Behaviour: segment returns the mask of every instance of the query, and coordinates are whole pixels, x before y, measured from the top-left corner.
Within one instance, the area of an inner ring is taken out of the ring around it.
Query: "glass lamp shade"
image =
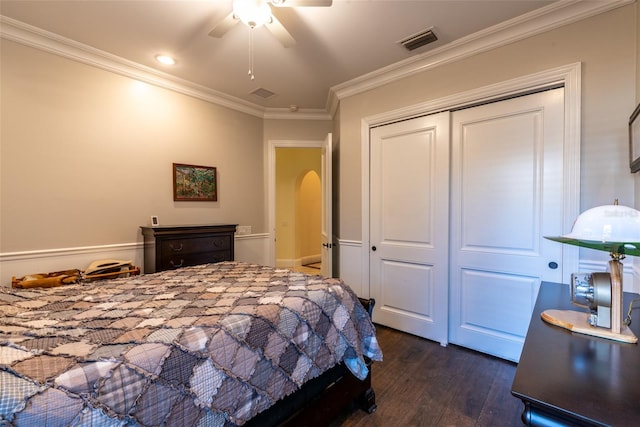
[[[640,256],[640,211],[625,206],[613,205],[607,205],[590,209],[582,213],[576,220],[570,233],[566,235],[557,237],[545,237],[551,240],[583,247],[609,252],[613,254]]]
[[[245,24],[251,28],[255,28],[265,24],[271,22],[271,10],[266,0],[234,0],[233,5],[233,14]]]

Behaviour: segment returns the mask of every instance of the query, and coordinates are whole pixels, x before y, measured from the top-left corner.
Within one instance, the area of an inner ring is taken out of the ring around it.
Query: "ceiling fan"
[[[295,40],[282,24],[276,17],[277,9],[281,7],[327,7],[332,5],[332,0],[233,0],[233,11],[215,26],[208,34],[213,37],[221,38],[235,25],[240,21],[251,28],[253,28],[265,25],[284,47],[290,47],[296,44]]]

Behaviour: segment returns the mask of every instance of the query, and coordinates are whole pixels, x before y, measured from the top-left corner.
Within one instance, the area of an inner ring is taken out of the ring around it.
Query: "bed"
[[[321,423],[320,418],[356,397],[366,402],[370,411],[376,407],[371,388],[371,361],[382,360],[367,301],[361,301],[343,281],[240,262],[222,262],[118,279],[42,289],[0,289],[0,424],[20,426],[210,426],[293,425]],[[316,408],[313,416],[305,408]]]

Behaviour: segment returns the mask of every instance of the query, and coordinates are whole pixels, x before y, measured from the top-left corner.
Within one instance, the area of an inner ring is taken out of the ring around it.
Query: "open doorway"
[[[322,193],[321,188],[322,152],[321,148],[277,147],[275,153],[275,266],[313,274],[320,274],[322,266],[321,216],[322,212]]]

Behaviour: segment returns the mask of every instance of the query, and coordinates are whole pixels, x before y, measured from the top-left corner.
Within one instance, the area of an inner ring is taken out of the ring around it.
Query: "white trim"
[[[351,240],[345,239],[337,239],[338,243],[341,246],[362,247],[362,241]]]
[[[360,259],[362,248],[362,242],[353,240],[338,239],[339,255],[339,265],[340,279],[350,286],[355,293],[360,297],[365,298],[370,298],[369,287],[369,283],[362,280]]]
[[[12,277],[21,277],[27,274],[31,274],[74,269],[83,269],[97,259],[109,259],[130,260],[134,265],[142,267],[143,253],[143,243],[137,242],[135,243],[111,244],[107,245],[51,249],[5,253],[0,253],[0,286],[10,286]]]
[[[331,87],[328,94],[325,109],[303,109],[292,113],[286,108],[266,108],[148,67],[2,15],[0,15],[0,37],[15,42],[112,72],[142,81],[235,110],[266,119],[317,120],[331,120],[337,109],[340,100],[429,69],[455,61],[566,25],[633,3],[635,0],[588,1],[574,0],[561,0],[544,7],[457,40],[423,54],[415,56]]]
[[[427,52],[393,64],[332,87],[326,105],[327,109],[332,115],[336,110],[340,100],[442,65],[456,61],[536,35],[633,3],[635,0],[584,1],[578,0],[560,0],[547,6],[472,34]]]
[[[275,267],[279,268],[289,268],[287,269],[303,267],[309,264],[317,263],[321,263],[321,255],[320,254],[307,256],[301,258],[287,259],[276,259]]]
[[[124,250],[135,250],[143,248],[143,243],[124,243],[122,244],[116,244],[93,246],[51,249],[27,251],[18,252],[0,253],[0,263],[14,261],[56,257],[71,256],[79,254],[85,254],[117,251]]]
[[[331,116],[326,111],[319,109],[302,109],[293,113],[285,108],[266,108],[158,70],[126,59],[59,35],[2,15],[0,15],[0,37],[62,57],[114,73],[141,81],[234,110],[265,119],[322,120],[331,120]]]
[[[640,270],[628,259],[623,264],[623,290],[626,292],[640,293],[640,289],[635,285],[638,281],[634,280],[640,274]],[[579,269],[573,272],[579,273],[596,272],[609,272],[610,270],[608,260],[581,259],[579,263]]]
[[[245,240],[262,239],[268,237],[268,233],[254,233],[252,234],[235,234],[234,236],[234,241]]]
[[[67,256],[81,254],[108,252],[123,250],[142,249],[144,246],[142,242],[137,242],[133,243],[128,243],[112,244],[80,247],[60,248],[26,251],[0,253],[0,262],[42,258],[48,258],[58,256]],[[236,234],[234,239],[235,241],[246,240],[263,239],[269,237],[268,233],[258,233],[254,234],[248,234],[240,235]]]
[[[581,73],[581,62],[525,76],[407,107],[367,117],[361,118],[361,166],[362,222],[362,283],[369,283],[369,278],[370,214],[369,207],[370,201],[369,186],[370,128],[386,123],[458,108],[479,102],[544,88],[562,84],[565,89],[565,131],[564,174],[565,202],[563,210],[565,232],[570,232],[573,220],[579,215],[580,173]],[[579,248],[569,245],[563,245],[563,282],[569,283],[571,273],[578,269]]]
[[[235,235],[235,260],[262,265],[271,265],[267,256],[268,252],[268,243],[271,236],[267,233],[255,233],[257,234]]]
[[[266,119],[275,119],[280,120],[284,119],[295,120],[332,120],[332,116],[327,111],[320,109],[302,109],[302,108],[295,112],[290,112],[288,108],[265,108],[263,118]]]
[[[50,272],[75,268],[82,269],[97,259],[117,259],[130,260],[137,266],[143,267],[143,254],[144,246],[143,242],[112,244],[92,246],[60,248],[4,253],[0,253],[0,286],[10,285],[12,276],[21,277],[27,274]],[[264,233],[260,234],[235,235],[235,260],[263,265],[267,265],[268,260],[266,257],[269,234]]]

